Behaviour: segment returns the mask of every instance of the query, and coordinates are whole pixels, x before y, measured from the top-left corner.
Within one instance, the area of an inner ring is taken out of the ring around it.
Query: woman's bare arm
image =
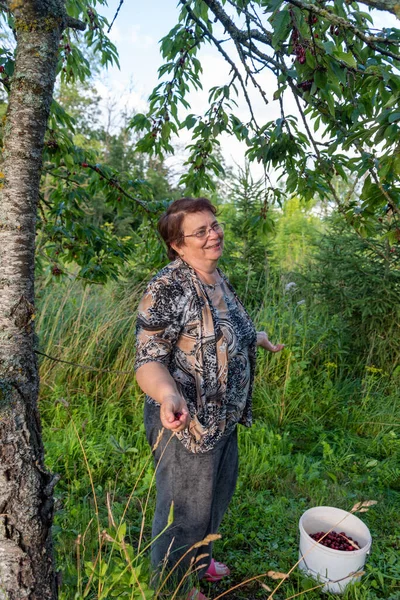
[[[190,425],[190,417],[186,402],[180,393],[174,380],[165,366],[159,362],[153,361],[144,364],[136,370],[136,378],[139,385],[143,392],[160,404],[160,418],[162,423],[165,428],[175,431],[181,431]]]
[[[261,332],[257,332],[257,347],[261,347],[271,352],[279,352],[285,347],[284,344],[277,344],[275,345],[270,342],[267,335],[265,331],[259,331]]]

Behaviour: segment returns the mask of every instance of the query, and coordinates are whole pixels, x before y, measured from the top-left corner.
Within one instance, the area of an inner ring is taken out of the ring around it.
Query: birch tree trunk
[[[12,79],[5,125],[4,148],[1,166],[0,213],[0,600],[39,600],[55,599],[57,595],[54,573],[51,533],[53,509],[52,493],[56,479],[44,467],[44,456],[37,402],[39,381],[37,363],[34,352],[34,262],[36,217],[44,136],[52,98],[58,57],[58,48],[62,31],[69,24],[65,13],[64,0],[9,0],[8,7],[15,17],[17,41],[17,51],[14,75]]]

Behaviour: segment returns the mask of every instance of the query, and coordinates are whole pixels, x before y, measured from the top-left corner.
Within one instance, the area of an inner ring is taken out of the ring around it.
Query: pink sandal
[[[230,575],[230,570],[224,563],[218,562],[211,558],[211,563],[204,576],[204,579],[209,582],[216,582],[221,580],[222,578]]]

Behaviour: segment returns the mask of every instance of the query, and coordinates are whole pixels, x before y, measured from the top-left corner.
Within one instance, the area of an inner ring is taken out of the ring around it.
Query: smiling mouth
[[[208,245],[205,249],[219,248],[221,246],[221,242],[217,242],[216,244],[209,246]]]

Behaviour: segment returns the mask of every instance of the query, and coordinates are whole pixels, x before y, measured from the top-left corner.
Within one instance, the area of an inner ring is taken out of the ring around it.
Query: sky
[[[104,86],[104,94],[108,89],[118,95],[128,91],[135,108],[145,109],[148,96],[157,83],[157,71],[162,62],[158,42],[177,23],[178,13],[174,0],[125,0],[109,35],[110,39],[116,44],[119,53],[121,70],[114,68],[109,71],[106,79],[99,83],[100,89]],[[100,7],[99,12],[111,22],[119,4],[119,0],[109,0],[108,8]]]
[[[149,95],[158,82],[158,69],[163,62],[159,49],[159,42],[178,21],[179,12],[176,0],[124,0],[110,34],[111,40],[116,44],[120,59],[120,70],[111,67],[97,82],[97,88],[105,103],[112,101],[118,106],[131,109],[137,112],[145,112]],[[210,87],[229,81],[229,67],[217,50],[207,44],[200,52],[199,56],[203,67],[203,91],[191,93],[188,99],[193,113],[202,114],[208,105],[208,91]],[[227,165],[244,167],[246,146],[238,142],[234,137],[225,135],[221,140],[221,148]],[[257,119],[262,123],[277,119],[281,114],[278,101],[270,101],[266,106],[249,84],[248,89],[249,95],[254,102],[254,109]],[[374,19],[377,27],[399,27],[399,21],[393,16],[385,12],[373,11]],[[270,71],[266,71],[260,82],[271,100],[276,87],[275,77]],[[119,5],[119,0],[109,0],[107,8],[99,7],[99,12],[111,21]],[[178,149],[177,155],[169,161],[171,168],[183,172],[184,153]],[[294,101],[290,94],[285,94],[285,112],[299,117]],[[249,112],[243,100],[235,111],[246,122],[249,118]],[[263,176],[263,168],[255,163],[251,168],[255,180]],[[177,146],[183,148],[190,140],[189,133],[183,132]],[[272,181],[276,180],[276,175],[272,174]]]

